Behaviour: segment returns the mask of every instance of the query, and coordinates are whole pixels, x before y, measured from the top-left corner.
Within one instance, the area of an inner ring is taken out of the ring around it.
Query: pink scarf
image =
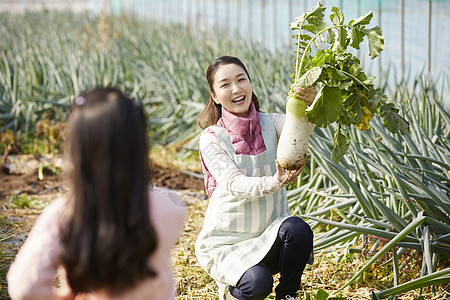
[[[234,147],[236,154],[252,155],[256,155],[266,150],[263,138],[261,132],[260,118],[259,113],[252,102],[250,107],[250,111],[247,117],[239,117],[228,111],[222,107],[222,117],[218,120],[217,124],[227,129],[230,135],[231,141]]]

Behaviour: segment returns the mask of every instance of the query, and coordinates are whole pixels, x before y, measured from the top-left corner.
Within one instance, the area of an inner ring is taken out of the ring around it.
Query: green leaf
[[[312,37],[310,35],[302,33],[300,36],[301,40],[306,41],[308,41],[312,39]]]
[[[399,109],[395,108],[395,105],[391,103],[387,103],[380,107],[380,114],[383,120],[384,125],[390,132],[395,133],[400,132],[401,134],[405,134],[409,129],[409,122],[402,117],[398,114]]]
[[[350,126],[355,124],[359,124],[361,121],[361,114],[359,109],[359,111],[355,113],[354,111],[343,109],[341,109],[339,117],[337,122],[340,124]]]
[[[371,300],[380,300],[380,299],[373,290],[371,296]]]
[[[360,49],[360,47],[359,46],[361,42],[363,42],[365,34],[360,28],[356,27],[352,27],[351,29],[350,40],[350,46],[356,49]]]
[[[301,15],[302,16],[297,16],[294,22],[291,22],[289,25],[290,29],[295,30],[300,29],[301,22],[302,23],[303,23],[307,15],[307,13],[306,12]]]
[[[344,72],[337,68],[333,66],[330,66],[332,71],[331,74],[333,79],[339,81],[343,81],[349,78]]]
[[[364,85],[369,86],[373,86],[373,81],[375,78],[374,74],[373,76],[372,74],[371,76],[364,80],[363,83]]]
[[[326,31],[327,33],[327,42],[328,44],[332,44],[335,38],[335,34],[333,30],[331,29]]]
[[[325,28],[326,24],[323,20],[324,14],[326,7],[319,2],[309,13],[305,13],[300,16],[296,17],[296,20],[289,25],[292,30],[298,30],[296,29],[302,30],[304,29],[314,33],[317,33],[321,28]],[[311,24],[307,28],[307,23]]]
[[[315,53],[317,54],[311,59],[311,64],[315,66],[319,66],[325,64],[330,58],[331,54],[323,50],[319,50]]]
[[[344,23],[344,16],[341,10],[337,7],[332,7],[331,11],[332,11],[330,15],[330,19],[335,26],[339,25],[343,25]]]
[[[344,124],[349,125],[353,125],[361,123],[362,118],[360,109],[361,103],[360,104],[361,99],[360,95],[357,89],[353,88],[351,88],[344,100],[343,104],[345,108],[341,110],[340,118],[340,122],[345,121]],[[350,123],[345,120],[350,119],[347,121],[354,121]]]
[[[432,285],[447,284],[450,282],[450,267],[442,270],[429,274],[402,284],[389,289],[384,290],[380,292],[376,293],[377,299],[381,299],[407,292],[416,289]]]
[[[336,31],[335,39],[333,45],[331,46],[332,50],[338,52],[338,53],[343,52],[346,50],[349,43],[347,36],[347,32],[345,28],[341,27],[338,27]]]
[[[385,253],[393,247],[397,243],[402,240],[412,231],[423,223],[426,217],[422,216],[417,218],[413,221],[406,227],[400,232],[396,235],[396,237],[391,240],[370,259],[358,272],[354,274],[352,278],[339,288],[337,292],[339,292],[352,283],[366,270]]]
[[[338,83],[338,87],[342,90],[346,90],[347,89],[354,84],[353,83],[352,81],[343,81]]]
[[[376,109],[378,109],[381,105],[387,101],[387,96],[382,94],[381,90],[379,88],[377,89],[371,89],[368,94],[367,97],[369,103],[371,108],[375,110]]]
[[[340,128],[340,126],[337,126],[334,135],[334,144],[331,156],[331,158],[334,162],[339,163],[340,159],[344,156],[349,147],[349,145],[350,139],[346,130]]]
[[[313,105],[308,108],[305,115],[308,117],[309,121],[315,124],[320,127],[326,127],[330,123],[334,123],[339,115],[340,108],[342,108],[343,100],[340,89],[336,87],[323,86],[319,91],[317,95]]]
[[[349,25],[357,26],[368,25],[370,22],[373,16],[373,14],[374,13],[370,12],[365,15],[355,19],[349,21]]]
[[[384,46],[384,38],[382,35],[382,31],[380,27],[376,26],[375,27],[368,29],[363,29],[363,31],[366,35],[368,39],[369,49],[369,54],[372,59],[378,56],[381,51],[383,50]]]
[[[316,296],[316,300],[327,300],[329,294],[322,289],[319,289]]]
[[[296,84],[300,85],[302,87],[307,87],[315,84],[316,82],[319,78],[322,73],[323,67],[321,66],[317,67],[314,67],[309,70],[302,76],[301,76]]]

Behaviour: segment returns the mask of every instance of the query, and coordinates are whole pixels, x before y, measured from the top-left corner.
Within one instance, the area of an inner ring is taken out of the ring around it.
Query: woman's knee
[[[232,294],[239,293],[239,299],[264,299],[272,292],[273,284],[273,278],[270,272],[264,264],[259,264],[252,267],[246,271],[239,281],[236,287],[236,291],[233,291]]]
[[[313,242],[313,233],[310,227],[304,220],[299,217],[290,217],[283,222],[280,228],[280,233],[286,238],[292,240],[296,240],[303,243],[312,244]]]

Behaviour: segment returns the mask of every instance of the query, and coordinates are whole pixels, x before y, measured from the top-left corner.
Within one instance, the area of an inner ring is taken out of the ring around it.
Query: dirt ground
[[[24,156],[20,158],[14,156],[7,165],[2,167],[0,174],[0,201],[9,196],[22,193],[35,194],[50,193],[56,189],[60,189],[64,183],[63,174],[57,174],[52,168],[62,168],[62,157],[48,158],[35,158],[31,156]],[[166,168],[157,167],[152,170],[152,185],[159,187],[164,187],[175,190],[184,190],[188,189],[199,190],[203,190],[203,180],[178,170],[173,170]],[[38,170],[39,164],[43,164],[43,176],[41,180],[38,176]]]
[[[61,156],[49,157],[17,156],[10,156],[0,172],[0,250],[10,249],[17,250],[26,238],[35,220],[47,204],[60,197],[66,197],[68,192],[61,169],[64,163]],[[188,214],[183,231],[173,252],[172,256],[177,293],[177,300],[192,299],[217,299],[217,287],[213,280],[204,272],[197,262],[194,251],[196,238],[201,228],[208,201],[203,188],[203,180],[198,177],[198,169],[195,173],[155,165],[153,171],[152,182],[154,186],[168,188],[176,191],[186,203],[188,208]],[[316,264],[307,267],[303,276],[303,300],[307,294],[314,295],[321,288],[328,292],[335,291],[361,267],[361,262],[356,260],[348,263],[336,262],[336,255],[332,252],[326,252],[316,255]],[[347,300],[370,299],[371,290],[379,288],[379,282],[375,281],[361,283],[352,287],[352,289],[343,293]],[[408,300],[416,299],[416,292],[410,292],[406,295],[402,295],[397,299]],[[9,299],[4,286],[0,290],[0,299]],[[426,299],[443,299],[431,296]],[[4,278],[0,278],[0,288],[3,283]],[[274,294],[270,294],[269,299],[274,299]]]
[[[29,155],[23,155],[21,156],[9,156],[6,163],[1,166],[0,175],[0,206],[2,231],[11,230],[13,238],[8,242],[15,245],[20,245],[24,237],[31,227],[35,219],[46,205],[57,198],[66,196],[68,192],[64,172],[61,171],[63,167],[63,160],[62,156],[45,157],[36,157]],[[203,180],[177,170],[157,166],[153,166],[152,171],[152,185],[180,191],[187,190],[191,190],[201,194],[203,191]],[[207,197],[200,195],[201,199]],[[8,229],[2,228],[6,225]]]

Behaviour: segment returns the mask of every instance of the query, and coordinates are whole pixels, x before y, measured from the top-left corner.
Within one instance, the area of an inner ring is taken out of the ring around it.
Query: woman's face
[[[240,117],[245,117],[248,115],[252,97],[252,89],[250,81],[246,73],[243,68],[235,64],[228,64],[224,65],[220,65],[217,70],[214,76],[213,89],[212,97],[215,103],[220,104],[228,111]]]

